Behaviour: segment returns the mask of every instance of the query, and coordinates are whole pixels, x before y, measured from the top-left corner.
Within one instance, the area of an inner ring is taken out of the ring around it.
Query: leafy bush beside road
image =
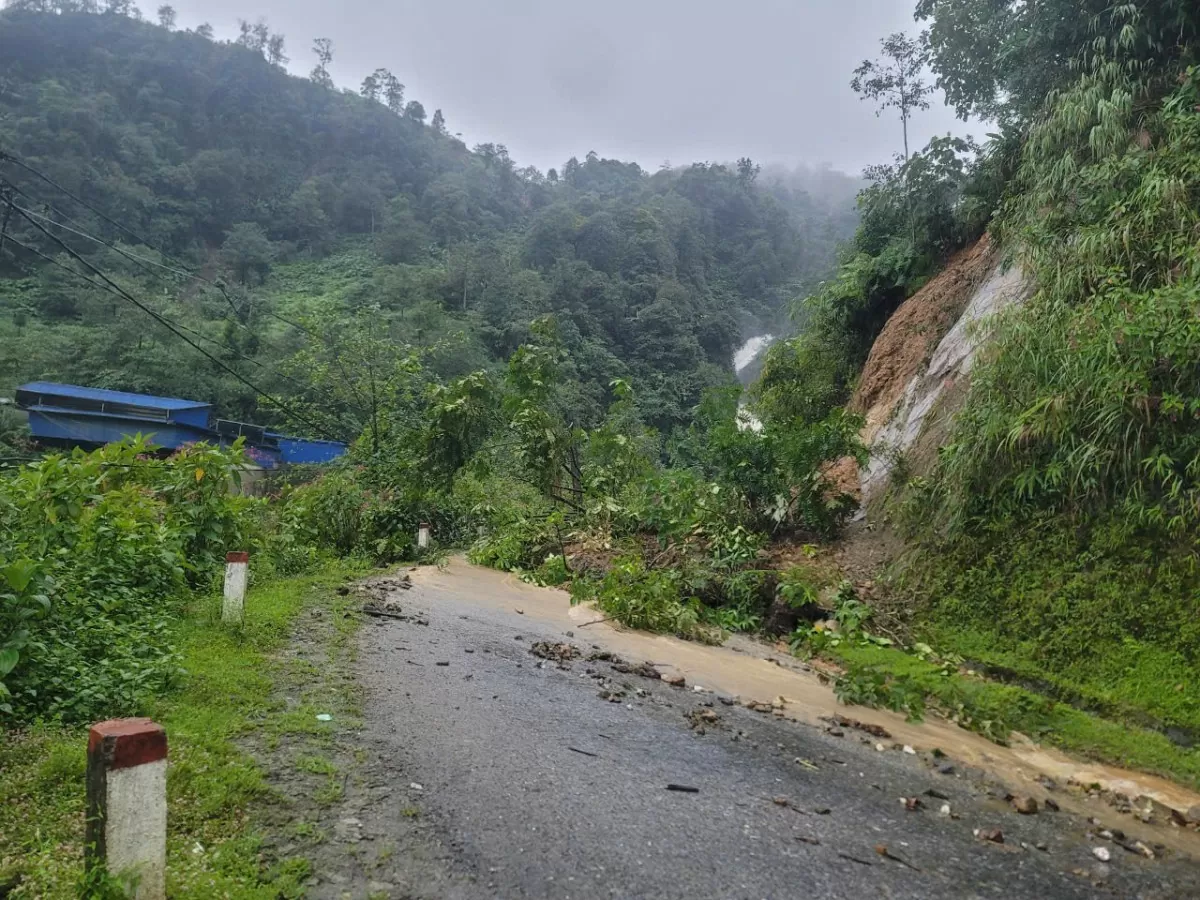
[[[48,716],[74,721],[133,712],[148,698],[162,691],[180,671],[169,635],[171,619],[188,588],[212,586],[228,549],[247,547],[257,539],[260,502],[231,492],[242,453],[196,445],[164,460],[152,457],[145,442],[138,440],[93,451],[51,455],[0,480],[0,601],[0,712],[19,721]]]

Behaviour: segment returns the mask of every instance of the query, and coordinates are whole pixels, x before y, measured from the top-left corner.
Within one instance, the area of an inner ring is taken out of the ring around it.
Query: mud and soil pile
[[[972,296],[995,267],[998,255],[986,233],[979,241],[956,254],[941,272],[901,305],[888,321],[872,348],[857,388],[849,405],[850,410],[866,417],[863,438],[869,443],[888,420],[910,381],[926,368],[937,346],[960,318]]]

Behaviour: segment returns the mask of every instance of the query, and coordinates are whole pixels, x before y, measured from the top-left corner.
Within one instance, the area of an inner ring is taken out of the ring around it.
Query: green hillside
[[[704,387],[728,380],[731,355],[744,330],[779,318],[790,299],[832,267],[836,244],[853,230],[856,180],[827,171],[761,178],[754,163],[696,165],[656,173],[590,153],[545,173],[518,166],[501,145],[485,144],[469,150],[393,81],[390,91],[368,84],[361,94],[287,74],[253,38],[227,44],[112,14],[88,14],[59,3],[61,15],[10,7],[0,18],[0,150],[16,158],[0,164],[20,211],[10,216],[0,267],[0,388],[36,377],[210,399],[227,415],[269,420],[279,412],[263,394],[282,399],[296,390],[277,369],[305,340],[298,319],[369,321],[374,334],[395,344],[440,345],[434,364],[441,375],[454,375],[504,359],[528,336],[531,321],[552,313],[571,359],[580,422],[597,420],[613,378],[635,379],[647,421],[664,430],[685,422]],[[78,253],[222,361],[223,369],[128,301],[68,270],[97,276],[68,252]],[[194,271],[225,289],[180,274]],[[119,244],[125,256],[92,239]]]

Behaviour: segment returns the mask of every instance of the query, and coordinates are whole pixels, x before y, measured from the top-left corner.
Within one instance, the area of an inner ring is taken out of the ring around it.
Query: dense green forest
[[[469,150],[448,132],[440,109],[431,120],[395,76],[381,68],[356,91],[336,89],[320,64],[308,80],[284,72],[282,39],[261,25],[230,44],[134,19],[120,5],[99,14],[72,3],[10,5],[0,21],[0,150],[14,157],[0,164],[20,210],[7,219],[8,242],[0,266],[0,387],[36,377],[213,400],[230,417],[277,420],[280,400],[304,391],[278,369],[305,343],[304,327],[338,328],[355,321],[395,343],[433,348],[434,369],[449,377],[502,361],[526,339],[533,320],[552,313],[571,360],[579,423],[596,423],[617,377],[636,380],[646,421],[665,430],[684,424],[705,387],[728,382],[731,354],[745,333],[783,320],[789,301],[831,270],[837,244],[854,230],[856,179],[828,170],[761,173],[751,160],[647,172],[637,165],[587,154],[546,173],[516,165],[502,145],[484,144]],[[253,388],[199,354],[133,304],[70,271],[91,272],[69,254],[78,253],[253,384]],[[322,397],[326,418],[335,423],[349,417]],[[332,427],[340,437],[354,438],[353,427]]]

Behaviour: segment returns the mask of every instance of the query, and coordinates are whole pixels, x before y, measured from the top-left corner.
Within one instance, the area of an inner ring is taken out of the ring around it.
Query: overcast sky
[[[888,158],[900,145],[900,123],[891,112],[880,118],[848,88],[853,69],[864,57],[876,55],[879,38],[894,30],[914,30],[913,0],[593,0],[241,0],[174,0],[182,29],[210,21],[219,39],[234,37],[238,18],[265,17],[273,30],[285,33],[293,73],[304,74],[312,67],[311,39],[321,36],[334,40],[333,76],[339,87],[358,87],[364,75],[380,66],[391,69],[430,113],[441,107],[451,132],[460,132],[469,146],[486,140],[505,144],[519,165],[533,164],[544,170],[593,149],[602,156],[635,160],[652,170],[666,160],[677,165],[699,160],[728,161],[747,155],[759,162],[828,163],[849,173]],[[911,143],[918,148],[933,134],[965,131],[938,95],[933,109],[916,116]],[[148,12],[157,5],[141,0]]]

